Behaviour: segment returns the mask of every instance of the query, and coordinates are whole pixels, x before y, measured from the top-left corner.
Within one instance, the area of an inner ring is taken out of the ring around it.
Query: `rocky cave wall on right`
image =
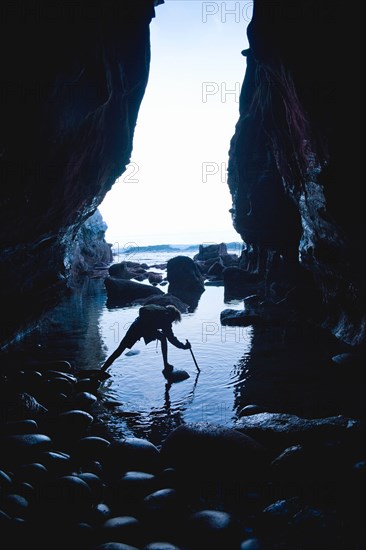
[[[363,143],[359,136],[363,134],[363,34],[361,28],[362,15],[357,3],[347,4],[333,1],[297,2],[290,0],[268,1],[254,0],[253,17],[247,31],[250,47],[241,53],[247,58],[247,68],[240,100],[240,117],[230,146],[228,180],[233,202],[232,214],[234,226],[248,246],[242,260],[242,267],[263,277],[270,295],[284,296],[290,291],[307,316],[329,330],[345,343],[356,347],[364,345],[366,324],[364,296],[365,268],[364,218]]]

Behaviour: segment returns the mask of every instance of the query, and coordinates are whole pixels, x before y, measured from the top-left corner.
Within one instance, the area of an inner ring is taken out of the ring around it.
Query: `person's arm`
[[[121,343],[118,347],[108,358],[104,364],[100,369],[104,371],[107,370],[112,364],[123,352],[125,348]]]
[[[166,337],[171,344],[180,349],[188,349],[191,347],[189,343],[185,344],[179,341],[173,332],[171,326],[168,326],[163,329],[163,332]]]

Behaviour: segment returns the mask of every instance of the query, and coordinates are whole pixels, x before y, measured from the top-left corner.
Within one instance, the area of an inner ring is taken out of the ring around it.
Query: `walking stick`
[[[191,354],[196,367],[198,371],[199,372],[200,372],[200,368],[199,368],[196,360],[191,347],[189,349]],[[186,340],[187,343],[190,343],[188,342],[190,341]]]

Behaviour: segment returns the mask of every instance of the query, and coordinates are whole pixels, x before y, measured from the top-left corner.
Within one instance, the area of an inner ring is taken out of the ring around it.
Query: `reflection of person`
[[[167,340],[176,347],[182,349],[190,349],[191,346],[187,339],[186,344],[179,341],[175,336],[172,329],[172,323],[181,322],[181,315],[178,309],[174,305],[160,306],[151,304],[144,306],[139,309],[139,315],[128,329],[124,337],[115,351],[110,356],[100,370],[104,371],[111,366],[111,365],[123,352],[127,348],[131,349],[136,342],[143,336],[146,345],[155,339],[160,340],[164,365],[163,375],[168,376],[172,372],[174,367],[168,363],[167,352]]]

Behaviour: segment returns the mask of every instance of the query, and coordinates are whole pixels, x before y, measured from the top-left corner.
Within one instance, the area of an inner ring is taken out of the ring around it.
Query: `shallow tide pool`
[[[127,350],[113,364],[108,371],[112,377],[103,384],[103,397],[109,404],[108,413],[103,414],[104,420],[116,434],[121,435],[126,433],[150,436],[156,431],[155,439],[160,431],[165,432],[182,423],[198,421],[206,421],[231,425],[235,417],[234,396],[236,386],[243,383],[243,369],[245,369],[245,358],[250,355],[252,328],[248,327],[225,327],[220,325],[220,313],[224,308],[242,309],[242,303],[224,304],[223,287],[209,286],[202,295],[197,308],[193,313],[183,314],[181,323],[173,325],[174,332],[181,341],[189,340],[200,371],[198,372],[189,350],[177,349],[168,343],[168,360],[177,369],[185,369],[189,375],[188,379],[178,383],[168,385],[161,372],[163,367],[160,343],[152,342],[146,346],[142,339],[132,348],[132,354]],[[116,348],[125,331],[138,314],[139,305],[134,307],[110,309],[103,307],[99,320],[100,332],[108,356]]]

